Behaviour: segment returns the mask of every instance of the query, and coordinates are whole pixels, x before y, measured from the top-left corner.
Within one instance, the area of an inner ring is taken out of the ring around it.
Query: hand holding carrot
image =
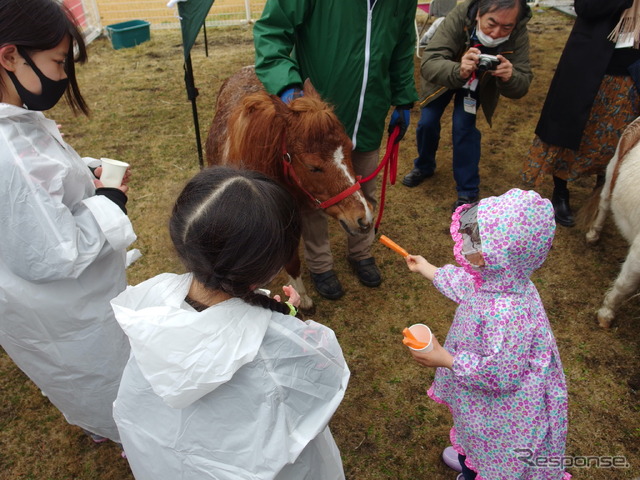
[[[435,336],[432,339],[434,346],[433,350],[426,352],[417,351],[413,350],[409,350],[415,361],[423,366],[430,367],[443,367],[451,369],[453,366],[454,357],[443,347],[439,343]]]
[[[410,271],[422,274],[422,275],[430,280],[433,280],[437,268],[429,262],[423,257],[419,255],[409,255],[404,258]]]

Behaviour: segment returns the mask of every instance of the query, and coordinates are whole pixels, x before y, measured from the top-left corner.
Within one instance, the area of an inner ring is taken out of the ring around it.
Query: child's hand
[[[283,290],[285,294],[289,297],[289,301],[294,307],[299,308],[300,303],[301,299],[300,296],[293,286],[289,285],[287,286],[283,286]],[[274,295],[274,299],[279,302],[281,301],[281,297],[278,295]]]
[[[441,367],[452,368],[453,362],[453,356],[445,349],[440,345],[435,336],[432,336],[432,340],[434,347],[430,352],[423,352],[415,351],[410,349],[410,352],[414,359],[420,364],[427,367]]]
[[[299,307],[301,300],[300,296],[293,286],[289,285],[287,286],[283,286],[283,291],[289,298],[289,300],[288,300],[291,304],[297,308]]]
[[[422,275],[431,280],[433,280],[434,275],[437,268],[431,264],[423,257],[419,255],[410,255],[405,258],[408,268],[413,272],[421,273]]]
[[[415,255],[409,254],[405,258],[408,268],[413,272],[420,272],[420,267],[428,263],[425,258],[419,255]]]
[[[93,182],[96,189],[101,188],[105,187],[99,179],[94,179]],[[124,183],[118,188],[118,189],[122,191],[126,195],[129,189],[129,186]],[[97,167],[96,172],[101,168],[102,167]]]

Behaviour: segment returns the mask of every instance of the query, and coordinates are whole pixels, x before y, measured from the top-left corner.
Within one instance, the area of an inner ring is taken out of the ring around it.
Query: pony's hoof
[[[592,245],[593,244],[597,243],[599,239],[599,234],[600,233],[595,230],[590,230],[586,233],[585,238],[587,243]]]
[[[301,294],[301,299],[299,308],[303,313],[307,314],[315,312],[315,306],[312,300],[307,294],[303,294],[302,296]]]
[[[303,308],[302,305],[298,311],[302,313],[303,319],[314,316],[316,312],[316,305],[314,304],[310,304],[312,305],[308,308]]]
[[[609,328],[613,321],[614,317],[614,313],[609,309],[605,307],[603,307],[598,310],[597,315],[598,325],[603,328]]]

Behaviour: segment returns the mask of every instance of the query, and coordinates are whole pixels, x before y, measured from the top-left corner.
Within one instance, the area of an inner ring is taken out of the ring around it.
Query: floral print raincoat
[[[433,283],[441,293],[459,304],[444,346],[454,357],[452,369],[438,368],[429,396],[450,408],[455,422],[450,435],[454,448],[466,457],[467,466],[478,473],[477,480],[546,479],[569,479],[562,467],[567,429],[567,388],[557,345],[537,289],[529,276],[542,265],[551,246],[555,230],[554,215],[551,203],[533,191],[513,189],[503,195],[480,200],[477,216],[485,267],[473,268],[461,253],[462,236],[458,231],[464,206],[454,212],[451,231],[454,242],[454,254],[461,267],[447,265],[437,270]]]

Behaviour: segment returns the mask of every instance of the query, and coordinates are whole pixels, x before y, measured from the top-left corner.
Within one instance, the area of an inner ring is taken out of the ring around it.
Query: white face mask
[[[510,38],[510,35],[504,36],[506,37],[493,38],[487,35],[486,36],[478,26],[476,29],[476,34],[479,41],[486,47],[491,48],[496,47],[505,42]]]

